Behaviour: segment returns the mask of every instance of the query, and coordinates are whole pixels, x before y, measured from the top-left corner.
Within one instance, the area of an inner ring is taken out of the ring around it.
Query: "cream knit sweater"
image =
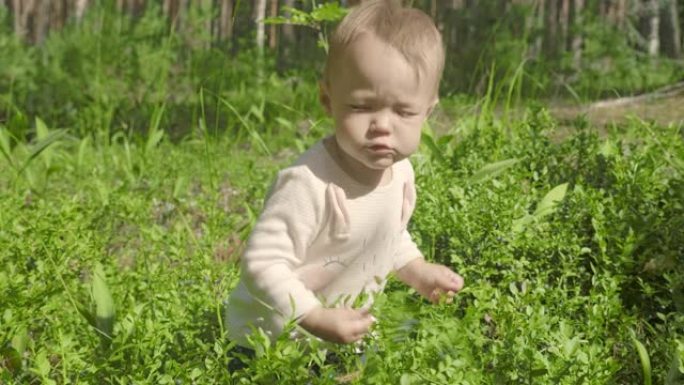
[[[389,183],[375,188],[366,187],[356,182],[338,166],[320,141],[305,153],[291,166],[279,172],[266,200],[262,213],[253,230],[241,261],[241,280],[229,296],[226,319],[230,338],[241,345],[248,346],[246,337],[254,327],[261,328],[271,340],[277,339],[287,321],[299,319],[317,306],[332,307],[350,303],[362,292],[370,294],[381,291],[390,272],[399,269],[411,260],[422,256],[406,229],[415,204],[414,176],[412,166],[406,159],[392,165],[392,178]]]

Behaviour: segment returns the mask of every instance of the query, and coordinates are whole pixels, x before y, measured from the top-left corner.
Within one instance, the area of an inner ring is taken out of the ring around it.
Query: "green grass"
[[[453,304],[430,305],[392,279],[372,311],[379,321],[361,356],[348,346],[335,347],[340,363],[324,363],[322,350],[283,339],[271,345],[256,337],[257,357],[241,372],[228,371],[232,344],[225,338],[224,303],[239,274],[236,263],[275,172],[331,130],[317,102],[315,74],[302,72],[275,75],[273,58],[265,57],[265,78],[257,78],[249,50],[233,58],[223,46],[205,50],[201,39],[183,42],[152,10],[135,22],[97,7],[79,27],[73,24],[38,47],[23,46],[6,31],[0,32],[0,87],[0,384],[68,383],[117,384],[307,383],[333,384],[341,374],[358,373],[351,382],[362,384],[681,384],[684,376],[684,135],[682,126],[660,126],[634,118],[618,126],[596,127],[581,118],[560,129],[546,109],[521,104],[522,83],[534,81],[523,65],[513,66],[508,79],[499,82],[492,71],[483,98],[456,96],[443,98],[441,114],[425,129],[420,151],[413,156],[419,196],[410,231],[428,259],[449,265],[465,277],[466,287]],[[321,366],[319,376],[309,372],[311,363]],[[581,83],[592,88],[591,72]]]
[[[602,137],[580,120],[574,134],[558,143],[548,140],[556,125],[544,110],[532,110],[506,127],[493,117],[488,124],[463,118],[446,135],[433,139],[427,130],[420,152],[414,156],[420,200],[410,230],[429,259],[450,265],[464,276],[468,285],[452,305],[428,305],[394,281],[373,310],[380,323],[366,342],[366,355],[360,358],[347,347],[339,347],[340,365],[324,365],[314,383],[335,383],[334,376],[360,370],[357,383],[517,384],[546,383],[663,383],[670,373],[670,385],[681,380],[682,309],[684,192],[682,180],[682,128],[654,126],[636,121]],[[239,383],[301,383],[312,378],[306,366],[321,359],[315,346],[309,353],[287,340],[259,348],[260,354],[243,372],[230,373],[227,368],[231,344],[225,338],[223,301],[239,275],[235,262],[275,171],[294,159],[297,146],[306,147],[326,132],[321,127],[309,135],[263,136],[271,157],[249,135],[237,143],[232,135],[190,137],[178,143],[116,135],[110,140],[73,137],[40,124],[32,143],[12,139],[2,130],[7,158],[0,172],[0,186],[5,193],[0,201],[0,308],[1,380],[5,383],[225,383],[230,378]],[[548,191],[567,182],[567,193],[543,200]]]

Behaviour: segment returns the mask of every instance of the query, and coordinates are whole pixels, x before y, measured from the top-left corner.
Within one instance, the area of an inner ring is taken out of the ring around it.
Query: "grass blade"
[[[11,155],[10,139],[10,135],[8,131],[4,126],[0,126],[0,151],[4,157],[13,169],[15,166],[13,159]]]
[[[265,155],[271,156],[271,153],[266,144],[262,138],[259,134],[246,120],[237,110],[230,102],[220,97],[221,102],[233,112],[233,113],[238,119],[242,125],[248,132],[249,134],[258,145],[261,149]]]
[[[78,153],[77,158],[77,169],[79,170],[83,170],[84,166],[85,159],[86,153],[89,150],[90,146],[90,137],[84,137],[86,138],[82,139],[79,145]]]
[[[481,168],[477,171],[469,178],[469,182],[475,184],[481,183],[491,179],[499,175],[504,171],[508,169],[520,161],[516,158],[508,159],[488,164]]]
[[[565,196],[567,191],[568,183],[564,183],[555,187],[547,193],[539,203],[537,207],[533,216],[537,218],[540,218],[553,213],[555,210],[557,203],[563,200]]]
[[[50,131],[49,130],[47,126],[42,119],[36,117],[35,121],[36,125],[36,136],[38,140],[42,140],[48,136]]]
[[[104,271],[102,265],[98,263],[95,267],[93,274],[92,289],[92,293],[96,308],[95,312],[97,329],[105,336],[111,339],[114,324],[115,310],[113,299],[105,279]]]
[[[17,174],[21,174],[30,164],[33,160],[49,147],[61,139],[66,135],[66,130],[60,130],[51,131],[47,136],[40,140],[34,145],[32,147],[29,154],[17,172]]]
[[[677,346],[672,355],[672,359],[668,373],[666,378],[665,385],[674,385],[684,383],[684,340],[680,340],[682,341],[677,341]]]
[[[432,154],[437,160],[440,163],[445,163],[446,161],[440,149],[436,143],[433,138],[429,133],[423,132],[421,136],[421,142],[427,146],[430,150]]]
[[[564,183],[553,188],[544,196],[537,206],[535,211],[531,216],[528,212],[523,216],[513,221],[511,230],[515,234],[522,232],[532,221],[542,218],[555,212],[558,203],[564,199],[567,191],[568,183]]]
[[[163,138],[165,134],[164,130],[160,129],[161,121],[163,116],[165,112],[165,104],[160,105],[162,106],[156,108],[153,112],[145,145],[145,153],[149,153],[153,148],[157,147]]]
[[[637,351],[642,367],[643,377],[644,381],[644,385],[652,385],[651,369],[651,365],[649,356],[647,351],[643,344],[637,339],[635,333],[631,330],[631,338],[634,345]]]

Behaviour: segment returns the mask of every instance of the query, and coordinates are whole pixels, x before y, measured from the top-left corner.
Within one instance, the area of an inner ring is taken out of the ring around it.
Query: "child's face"
[[[428,76],[422,76],[420,82],[415,71],[398,51],[375,37],[368,33],[360,37],[346,48],[337,61],[332,65],[328,81],[321,84],[321,102],[335,121],[335,135],[338,146],[357,166],[355,172],[368,172],[381,171],[416,151],[419,144],[422,125],[437,101],[433,86],[434,81]]]

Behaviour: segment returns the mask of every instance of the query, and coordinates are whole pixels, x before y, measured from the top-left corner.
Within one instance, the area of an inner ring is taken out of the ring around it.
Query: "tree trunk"
[[[681,55],[681,39],[678,9],[676,0],[666,0],[666,4],[661,8],[661,42],[661,46],[664,53],[670,57],[675,58],[679,58]]]
[[[48,0],[38,0],[35,8],[33,16],[32,31],[32,42],[38,44],[42,43],[45,39],[48,32],[49,22],[49,5]]]
[[[627,18],[627,0],[617,0],[616,5],[615,18],[615,22],[617,26],[620,30],[625,30],[625,25]]]
[[[657,56],[660,50],[660,36],[659,38],[660,23],[659,0],[649,0],[648,6],[649,8],[649,18],[648,23],[649,27],[648,34],[648,54],[653,57]]]
[[[574,27],[572,43],[571,47],[573,55],[573,67],[578,74],[581,69],[583,41],[582,29],[583,25],[583,15],[585,3],[585,0],[574,0]]]
[[[293,26],[289,24],[282,24],[282,34],[286,44],[294,44],[295,40],[295,35]],[[284,0],[284,6],[290,8],[294,7],[294,0]],[[291,16],[289,12],[286,12],[284,16],[288,18]]]
[[[570,14],[570,0],[562,0],[561,5],[559,17],[560,37],[559,36],[560,44],[560,49],[561,53],[566,52],[568,45],[569,28]]]
[[[544,42],[544,35],[543,35],[545,20],[545,16],[546,0],[536,0],[534,3],[534,8],[532,11],[535,18],[534,19],[532,30],[535,37],[533,45],[533,51],[531,57],[537,59],[541,53]],[[549,1],[553,3],[553,0]]]
[[[263,22],[266,12],[266,0],[255,0],[254,16],[254,20],[256,24],[256,45],[259,52],[263,52],[264,45],[265,41],[265,26]]]
[[[452,0],[451,8],[455,10],[458,10],[464,8],[465,4],[465,0]]]
[[[68,0],[52,0],[52,6],[50,12],[50,30],[58,30],[62,28],[65,24],[69,16],[68,11]]]
[[[164,13],[173,27],[177,30],[181,30],[182,18],[181,16],[183,4],[182,5],[182,0],[164,0],[162,9]],[[131,8],[128,12],[132,12]]]
[[[281,25],[282,39],[278,45],[277,58],[277,68],[280,73],[284,72],[288,67],[292,53],[297,43],[295,31],[293,26],[288,24]],[[294,0],[283,0],[283,7],[294,7]],[[291,16],[290,12],[285,12],[284,17],[288,18]]]
[[[173,4],[174,0],[163,0],[162,7],[162,11],[168,18],[170,14],[171,16]],[[120,1],[126,1],[124,0],[117,0]]]
[[[219,24],[219,30],[218,37],[220,41],[225,41],[231,39],[233,34],[234,14],[233,0],[221,0],[219,15],[220,19]]]
[[[212,32],[212,17],[211,17],[214,7],[212,0],[199,0],[199,9],[202,21],[204,21],[200,27],[204,30],[198,35],[200,39],[199,43],[202,48],[206,49],[210,48],[213,37]],[[192,6],[193,1],[188,4],[188,7]]]
[[[88,0],[76,0],[75,7],[75,16],[78,21],[82,19],[86,9],[88,5]]]
[[[256,61],[257,77],[260,82],[264,79],[264,55],[265,33],[265,25],[263,21],[265,17],[267,4],[265,0],[254,0],[253,17],[256,27],[256,37],[255,41],[257,50],[257,63]]]
[[[31,0],[26,1],[18,0],[13,0],[14,22],[14,28],[15,34],[21,39],[25,39],[27,32],[27,9],[31,9],[33,6]]]
[[[277,44],[278,38],[277,33],[278,29],[276,24],[271,24],[269,30],[269,48],[273,50],[277,49]],[[278,0],[270,0],[269,17],[278,17]]]
[[[555,57],[558,51],[558,19],[559,17],[558,0],[551,0],[547,2],[547,8],[545,26],[544,30],[546,35],[544,41],[544,51],[547,56],[551,57]]]

